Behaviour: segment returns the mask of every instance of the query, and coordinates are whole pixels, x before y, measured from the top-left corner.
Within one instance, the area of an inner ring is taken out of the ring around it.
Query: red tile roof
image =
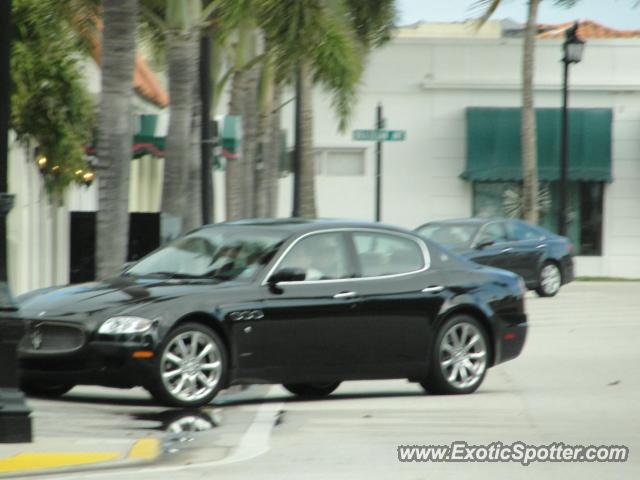
[[[169,98],[167,93],[158,80],[156,76],[142,56],[136,52],[134,75],[133,83],[135,91],[141,96],[150,102],[162,108],[167,107],[169,103]],[[92,44],[91,55],[95,62],[100,65],[101,61],[102,45],[96,35],[91,35],[90,40]],[[97,26],[100,31],[102,30],[102,22],[98,19]]]
[[[577,34],[580,38],[587,39],[604,39],[627,38],[640,38],[640,30],[621,30],[613,29],[589,20],[584,20],[579,22]],[[536,37],[540,39],[565,39],[565,30],[572,26],[575,22],[567,22],[560,24],[541,24],[538,26],[540,34]]]

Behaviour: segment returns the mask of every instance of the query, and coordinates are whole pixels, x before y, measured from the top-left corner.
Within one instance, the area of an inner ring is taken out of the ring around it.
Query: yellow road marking
[[[156,458],[160,453],[160,443],[157,439],[151,438],[143,438],[136,441],[129,452],[128,459],[141,460],[152,460]]]
[[[4,473],[33,470],[65,467],[98,463],[118,459],[121,455],[116,452],[88,453],[66,453],[62,452],[56,453],[35,452],[31,453],[21,453],[4,459],[0,459],[0,473]]]

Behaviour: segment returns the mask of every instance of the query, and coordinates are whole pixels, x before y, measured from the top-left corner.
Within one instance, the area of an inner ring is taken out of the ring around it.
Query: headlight
[[[119,316],[117,317],[113,317],[104,322],[100,327],[98,331],[99,334],[117,335],[118,334],[128,334],[143,333],[151,329],[154,323],[153,321],[142,317],[124,316]]]

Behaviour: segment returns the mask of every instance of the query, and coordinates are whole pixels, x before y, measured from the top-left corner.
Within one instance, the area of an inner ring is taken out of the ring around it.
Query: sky
[[[589,19],[610,27],[620,29],[640,29],[640,4],[635,7],[639,0],[579,0],[573,8],[565,8],[556,6],[554,0],[543,0],[541,4],[538,17],[539,23],[560,23],[568,21]],[[477,0],[398,0],[399,20],[399,25],[407,25],[421,20],[431,22],[446,21],[461,21],[478,16],[479,9],[473,7]],[[497,19],[509,18],[522,23],[526,18],[526,0],[502,0],[503,5],[495,13],[492,18]]]

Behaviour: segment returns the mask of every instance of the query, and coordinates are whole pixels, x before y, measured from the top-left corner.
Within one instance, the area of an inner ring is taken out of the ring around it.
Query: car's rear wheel
[[[427,392],[437,394],[466,394],[474,392],[482,383],[488,366],[490,355],[490,344],[484,328],[479,321],[468,315],[453,315],[438,332],[432,353],[429,376],[420,384]]]
[[[559,267],[554,262],[546,262],[542,267],[539,274],[538,286],[536,289],[537,294],[541,297],[551,297],[556,295],[561,287],[562,277]]]
[[[283,384],[284,388],[296,395],[303,397],[320,397],[327,396],[337,389],[341,382],[333,382],[329,383],[298,384]]]
[[[198,407],[208,404],[215,396],[223,386],[227,373],[228,365],[226,348],[219,336],[212,330],[204,325],[196,323],[188,323],[181,325],[169,332],[158,350],[154,363],[153,380],[147,388],[155,399],[166,405],[180,407]]]
[[[20,389],[26,394],[30,396],[54,398],[62,396],[71,390],[76,385],[69,383],[62,383],[38,382],[30,380],[21,382]]]

